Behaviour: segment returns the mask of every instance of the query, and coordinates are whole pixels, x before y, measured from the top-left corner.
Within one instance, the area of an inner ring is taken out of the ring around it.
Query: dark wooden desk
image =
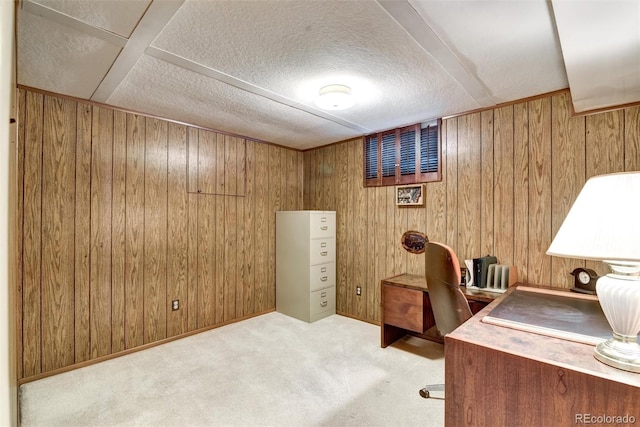
[[[386,347],[405,335],[409,334],[440,343],[444,342],[435,325],[427,288],[425,277],[421,275],[402,274],[381,280],[381,347]],[[468,289],[461,287],[468,301],[473,313],[477,313],[501,294]]]
[[[445,337],[445,426],[562,426],[592,424],[603,425],[630,425],[640,422],[640,374],[622,371],[598,362],[593,356],[594,346],[485,323],[481,319],[504,299],[502,295],[482,311]],[[626,417],[626,422],[597,422],[601,416]]]

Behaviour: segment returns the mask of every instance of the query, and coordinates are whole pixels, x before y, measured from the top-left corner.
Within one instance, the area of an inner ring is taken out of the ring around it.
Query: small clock
[[[571,273],[574,277],[574,286],[571,290],[575,292],[591,294],[596,294],[596,284],[598,277],[595,271],[590,269],[582,268],[575,268]]]

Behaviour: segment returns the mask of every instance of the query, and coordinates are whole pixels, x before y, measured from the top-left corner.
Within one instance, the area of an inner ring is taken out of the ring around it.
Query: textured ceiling
[[[553,11],[547,0],[380,0],[344,1],[268,0],[246,1],[224,0],[22,0],[18,15],[18,82],[24,85],[229,132],[300,149],[306,149],[369,133],[494,105],[569,87],[580,106],[599,108],[590,104],[608,86],[606,67],[597,68],[599,84],[590,84],[580,40],[572,36],[572,31],[588,31],[599,12],[572,15],[575,2],[553,0]],[[622,4],[613,8],[627,15],[635,6],[635,21],[629,17],[612,44],[631,39],[631,47],[618,55],[618,64],[638,66],[638,0],[614,2],[594,0],[589,5]],[[338,83],[350,86],[358,101],[352,109],[326,112],[312,103],[321,86]],[[629,102],[640,101],[637,67],[633,78],[614,76],[620,86],[611,97]],[[598,55],[610,55],[611,44],[598,50]],[[580,89],[580,97],[574,94],[573,84]],[[602,56],[590,62],[602,63]],[[560,18],[553,12],[562,9]]]

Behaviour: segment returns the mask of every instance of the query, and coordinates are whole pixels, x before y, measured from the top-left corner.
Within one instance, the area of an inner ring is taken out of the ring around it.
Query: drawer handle
[[[325,273],[327,270],[327,268],[325,267],[321,267],[321,273]]]
[[[325,298],[326,296],[326,292],[322,292],[321,294],[321,298]]]
[[[324,225],[326,226],[321,226],[320,229],[324,231],[326,231],[328,228],[328,226]]]
[[[327,218],[325,217],[321,217],[321,222],[326,222]]]
[[[325,248],[327,244],[326,242],[321,242],[321,245],[319,245],[323,248]]]
[[[323,301],[320,303],[321,307],[326,307],[328,303],[327,301]]]
[[[321,252],[320,253],[321,256],[325,256],[329,253],[327,251],[323,251]]]
[[[319,279],[324,282],[325,281],[327,281],[328,277],[329,276],[323,276]]]

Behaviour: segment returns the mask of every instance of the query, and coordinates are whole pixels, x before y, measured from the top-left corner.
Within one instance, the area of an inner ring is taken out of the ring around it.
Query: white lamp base
[[[598,279],[596,290],[603,311],[613,331],[613,337],[604,342],[597,345],[594,354],[595,358],[603,363],[623,370],[640,373],[640,345],[638,341],[638,333],[640,329],[640,275],[640,264],[634,262],[612,261],[603,261],[609,265],[613,272]]]
[[[640,373],[640,345],[637,341],[637,336],[627,337],[614,333],[614,336],[608,340],[597,345],[594,353],[594,357],[601,362],[610,366],[620,369],[633,372]]]

